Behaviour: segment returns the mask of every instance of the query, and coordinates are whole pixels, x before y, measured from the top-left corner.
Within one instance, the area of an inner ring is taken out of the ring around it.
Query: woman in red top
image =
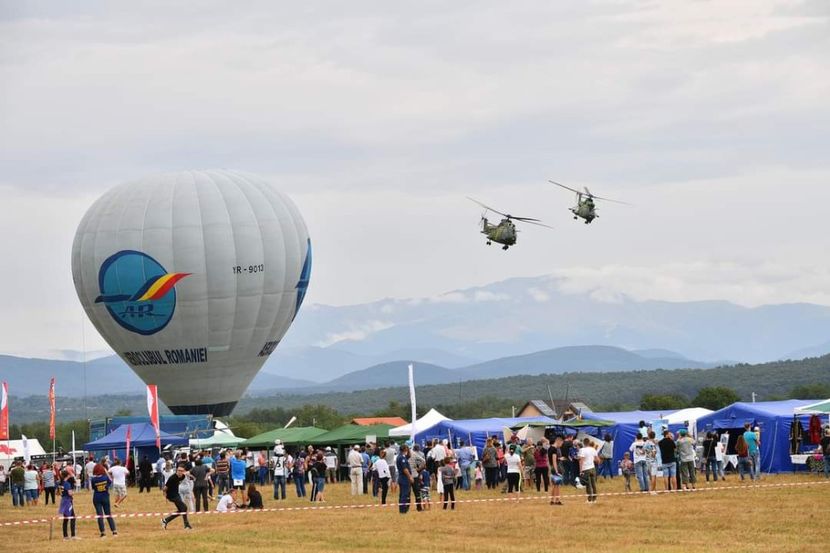
[[[544,482],[544,489],[547,494],[549,487],[549,477],[548,450],[550,444],[546,437],[537,442],[534,452],[535,470],[534,468],[535,478],[535,484],[537,492],[541,491],[541,483]]]

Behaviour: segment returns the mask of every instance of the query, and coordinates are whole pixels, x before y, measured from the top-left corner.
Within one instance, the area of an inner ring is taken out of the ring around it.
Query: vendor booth
[[[613,425],[605,428],[602,433],[603,435],[607,433],[611,435],[613,443],[613,455],[612,466],[616,467],[635,439],[639,431],[639,424],[642,420],[648,426],[655,428],[655,433],[662,438],[662,429],[667,428],[674,432],[686,427],[681,423],[671,423],[668,418],[675,411],[649,411],[638,410],[626,412],[597,412],[585,413],[582,418],[587,421],[596,420],[612,421]]]
[[[43,459],[47,457],[47,453],[36,438],[27,438],[26,442],[24,447],[24,440],[4,440],[0,441],[0,465],[2,465],[8,470],[15,459],[24,459],[24,457]]]
[[[728,432],[730,437],[727,447],[727,454],[733,454],[737,437],[744,432],[744,424],[749,423],[752,428],[760,427],[760,435],[761,471],[769,473],[788,472],[796,470],[789,455],[798,455],[815,448],[818,444],[811,444],[810,435],[803,430],[809,427],[811,414],[800,413],[796,410],[816,403],[816,400],[786,400],[784,401],[758,402],[752,403],[738,402],[698,419],[697,426],[699,432],[715,431],[721,434]]]
[[[541,422],[549,424],[557,422],[549,417],[540,416],[540,417],[470,419],[454,420],[445,420],[438,423],[429,428],[417,429],[416,442],[423,444],[430,439],[449,439],[452,447],[457,447],[462,439],[466,443],[471,443],[476,446],[480,455],[484,447],[487,437],[492,436],[501,437],[505,427],[512,427],[526,423]]]
[[[423,416],[417,419],[416,420],[414,425],[411,423],[396,427],[389,431],[389,436],[394,437],[411,436],[413,433],[413,426],[416,430],[416,436],[423,430],[430,428],[443,421],[447,420],[451,420],[433,408],[432,408]]]
[[[156,431],[152,425],[144,423],[123,424],[102,438],[85,444],[83,450],[93,452],[107,452],[114,451],[116,456],[122,459],[127,458],[124,454],[127,440],[127,429],[130,428],[130,448],[136,452],[136,460],[140,460],[145,454],[151,462],[156,460],[160,455],[156,442]],[[161,431],[160,436],[161,447],[171,446],[178,447],[185,447],[189,445],[189,441],[186,437],[174,435]]]
[[[279,439],[283,445],[290,446],[303,446],[314,443],[316,438],[328,432],[327,430],[311,426],[309,427],[299,427],[279,428],[263,433],[259,434],[241,442],[239,446],[251,449],[271,449],[275,444],[275,440]]]
[[[218,420],[214,420],[214,430],[212,434],[202,437],[190,438],[189,443],[191,449],[202,450],[207,449],[218,448],[222,449],[235,447],[246,439],[241,437],[236,436],[228,426]]]

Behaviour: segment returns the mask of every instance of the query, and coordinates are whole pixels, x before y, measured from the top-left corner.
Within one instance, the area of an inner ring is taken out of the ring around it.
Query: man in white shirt
[[[361,454],[359,445],[355,445],[349,453],[347,457],[347,461],[349,468],[349,473],[351,484],[351,495],[359,495],[363,493],[362,487],[363,481],[363,458]]]
[[[115,459],[113,467],[109,470],[109,474],[113,482],[112,489],[116,497],[114,504],[115,507],[119,507],[127,497],[127,477],[130,475],[128,469],[121,465],[120,459]]]
[[[90,457],[88,461],[85,465],[86,487],[89,490],[91,490],[91,482],[93,475],[93,471],[96,464],[94,458]]]
[[[223,512],[236,511],[238,507],[236,503],[237,489],[231,488],[228,493],[222,496],[217,504],[216,511]]]
[[[508,495],[512,496],[514,492],[520,492],[520,479],[523,468],[523,464],[521,456],[517,451],[517,445],[511,444],[504,458],[507,468],[507,477],[508,487],[507,491]]]
[[[382,455],[374,462],[373,467],[376,472],[381,488],[381,504],[386,504],[386,501],[389,488],[389,482],[391,478],[391,474],[389,464]]]
[[[326,478],[329,483],[335,483],[339,480],[338,475],[338,470],[339,462],[336,451],[335,453],[329,445],[325,449],[324,460],[326,467]]]
[[[580,465],[580,480],[585,484],[586,492],[588,496],[587,503],[594,503],[597,497],[596,468],[596,462],[599,457],[597,450],[593,446],[591,441],[588,437],[583,440],[583,447],[580,448],[578,456]]]

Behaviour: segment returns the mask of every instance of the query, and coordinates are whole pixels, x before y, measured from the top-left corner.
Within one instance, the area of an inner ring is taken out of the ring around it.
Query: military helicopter
[[[584,186],[584,192],[574,189],[549,179],[549,182],[558,186],[576,193],[577,197],[577,205],[569,210],[573,213],[575,219],[581,218],[585,220],[585,224],[590,224],[596,218],[598,218],[597,210],[595,206],[594,199],[629,205],[625,202],[597,196],[590,192],[588,188]]]
[[[503,213],[492,208],[472,198],[468,197],[468,199],[481,206],[486,210],[491,211],[504,217],[498,224],[493,224],[489,222],[486,216],[486,211],[481,215],[481,233],[487,236],[487,245],[491,245],[492,241],[503,245],[501,249],[506,250],[517,242],[517,230],[513,221],[517,221],[544,227],[549,228],[553,228],[536,219],[524,217],[519,217]]]

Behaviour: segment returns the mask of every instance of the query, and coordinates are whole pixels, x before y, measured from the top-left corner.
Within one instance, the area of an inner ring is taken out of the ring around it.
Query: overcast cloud
[[[351,3],[195,2],[0,2],[0,241],[2,308],[0,352],[28,353],[81,348],[81,312],[71,281],[69,251],[76,226],[87,207],[110,186],[154,172],[221,166],[263,174],[294,198],[305,216],[315,244],[315,267],[307,302],[349,304],[385,297],[429,297],[514,276],[557,274],[576,287],[648,299],[728,299],[747,305],[801,300],[830,304],[828,247],[830,183],[830,4],[749,0],[729,2],[485,2]],[[481,211],[463,196],[469,195],[509,212],[546,219],[557,230],[525,229],[516,248],[506,252],[486,247],[475,226]],[[588,228],[569,219],[570,195],[545,182],[550,178],[631,202],[634,206],[602,205],[601,218]],[[101,341],[87,324],[87,349],[100,349]]]

